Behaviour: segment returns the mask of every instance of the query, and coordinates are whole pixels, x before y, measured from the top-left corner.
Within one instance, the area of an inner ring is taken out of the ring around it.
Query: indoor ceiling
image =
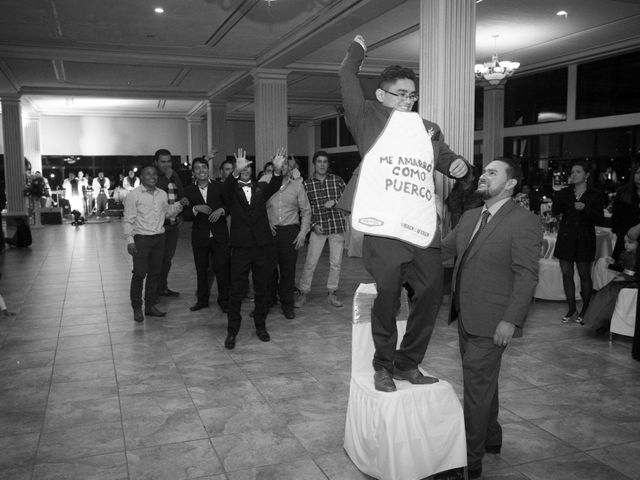
[[[206,113],[206,100],[225,101],[228,119],[253,118],[253,95],[252,72],[255,68],[287,69],[290,118],[301,121],[322,118],[335,113],[340,100],[336,71],[350,41],[357,34],[362,34],[370,47],[363,74],[374,78],[381,68],[395,62],[418,69],[419,49],[419,0],[0,0],[0,94],[22,94],[27,106],[43,114],[109,114],[175,117],[198,117]],[[640,0],[477,0],[476,61],[489,61],[495,47],[501,59],[521,62],[519,74],[640,48]],[[156,7],[163,7],[164,13],[153,12]],[[556,15],[559,10],[567,11],[567,15]]]

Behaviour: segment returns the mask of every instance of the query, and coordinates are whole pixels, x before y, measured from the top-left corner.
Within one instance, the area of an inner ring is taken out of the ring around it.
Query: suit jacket
[[[541,253],[542,233],[538,217],[511,201],[507,201],[496,213],[476,239],[462,267],[460,283],[452,288],[459,288],[460,312],[465,331],[472,335],[492,338],[499,321],[507,321],[517,326],[514,336],[521,336],[528,308],[538,281],[538,262]],[[458,256],[452,277],[455,282],[460,263],[482,211],[481,207],[464,213],[455,229],[442,241],[442,253],[445,258]],[[453,310],[449,323],[456,319]],[[452,300],[452,310],[456,309]]]
[[[275,241],[271,230],[267,213],[266,203],[270,197],[278,191],[282,183],[282,175],[273,175],[269,183],[253,181],[251,203],[248,203],[244,192],[234,175],[229,175],[224,183],[224,194],[226,205],[228,206],[231,218],[230,235],[230,247],[249,247],[269,245]]]
[[[184,191],[184,195],[189,199],[189,206],[183,209],[183,215],[186,220],[193,221],[192,230],[192,247],[208,247],[210,235],[211,233],[217,243],[229,243],[229,235],[226,221],[226,217],[228,210],[224,202],[224,188],[222,182],[214,181],[210,181],[207,192],[207,197],[206,202],[202,197],[198,185],[194,183],[187,186]],[[225,214],[213,223],[209,222],[208,215],[198,212],[195,216],[193,210],[193,206],[207,204],[214,211],[220,208],[225,209]]]

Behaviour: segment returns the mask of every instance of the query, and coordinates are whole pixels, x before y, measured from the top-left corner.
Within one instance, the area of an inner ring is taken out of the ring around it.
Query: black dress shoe
[[[196,304],[190,307],[190,311],[197,311],[204,308],[208,308],[210,304],[206,303],[196,303]]]
[[[235,349],[236,335],[235,333],[228,333],[228,334],[225,340],[224,345],[226,349]]]
[[[144,321],[144,316],[142,310],[143,309],[134,309],[134,321],[139,323]]]
[[[160,311],[155,305],[153,306],[145,309],[145,315],[149,316],[158,317],[164,317],[166,314],[166,312]]]
[[[256,330],[256,334],[259,339],[264,342],[269,342],[270,340],[270,336],[266,329],[259,329],[261,330]]]
[[[486,445],[485,448],[485,452],[491,454],[500,454],[501,452],[501,444],[497,445]]]
[[[171,297],[177,297],[180,295],[179,292],[173,291],[167,288],[167,289],[164,290],[160,292],[160,296]]]
[[[395,368],[393,374],[393,378],[397,380],[403,380],[408,381],[413,384],[431,384],[435,383],[439,381],[437,378],[426,376],[421,373],[418,368],[416,368],[409,370],[402,370]]]
[[[374,374],[374,385],[376,390],[384,392],[396,392],[396,386],[390,373],[385,369],[380,370],[376,370]]]
[[[288,319],[294,319],[296,316],[293,307],[289,307],[287,308],[283,308],[282,311],[284,316]]]
[[[467,470],[469,480],[470,479],[477,479],[481,477],[482,475],[482,468],[481,466],[479,467],[474,469],[468,468]]]

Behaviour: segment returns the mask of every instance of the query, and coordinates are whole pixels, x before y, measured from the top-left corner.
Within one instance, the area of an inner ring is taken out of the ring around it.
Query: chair
[[[376,295],[375,284],[361,284],[356,292],[354,300],[352,328],[352,372],[345,430],[344,448],[353,462],[363,473],[382,480],[418,480],[439,472],[466,466],[466,447],[463,412],[459,401],[451,385],[443,380],[431,385],[413,385],[406,382],[397,382],[397,392],[389,393],[376,391],[374,385],[372,360],[374,352],[370,321],[370,310]],[[403,297],[402,320],[398,321],[398,342],[402,340],[406,327],[407,301]]]
[[[634,336],[635,323],[636,317],[636,306],[638,289],[623,288],[619,292],[610,325],[610,341],[614,333],[626,336]]]

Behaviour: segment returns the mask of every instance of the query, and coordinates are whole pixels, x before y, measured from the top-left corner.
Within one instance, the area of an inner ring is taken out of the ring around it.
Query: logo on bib
[[[384,222],[375,218],[371,217],[366,217],[368,218],[363,218],[359,219],[359,223],[360,223],[367,226],[373,227],[377,226],[381,226],[385,223]]]

